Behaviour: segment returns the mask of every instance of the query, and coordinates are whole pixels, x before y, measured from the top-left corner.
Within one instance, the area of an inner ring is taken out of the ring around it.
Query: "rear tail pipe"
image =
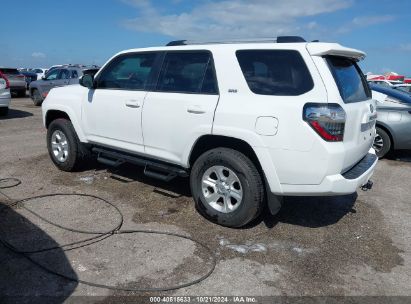
[[[361,190],[366,191],[371,190],[373,186],[373,182],[370,180],[368,180],[367,183],[361,186]]]

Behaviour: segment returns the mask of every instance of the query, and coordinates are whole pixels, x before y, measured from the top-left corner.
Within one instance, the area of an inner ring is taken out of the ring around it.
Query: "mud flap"
[[[274,215],[276,215],[280,210],[283,203],[283,196],[278,196],[268,191],[267,192],[267,204],[271,214]]]

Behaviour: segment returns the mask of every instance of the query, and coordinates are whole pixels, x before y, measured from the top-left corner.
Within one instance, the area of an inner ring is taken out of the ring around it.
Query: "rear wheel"
[[[6,116],[8,114],[9,108],[7,107],[0,107],[0,116]]]
[[[34,89],[31,94],[33,102],[35,106],[40,106],[42,104],[43,100],[43,99],[40,93],[37,89]]]
[[[392,145],[390,136],[388,135],[386,131],[378,127],[376,129],[376,135],[374,140],[373,147],[376,152],[376,154],[379,158],[383,158],[391,149],[391,145]]]
[[[49,154],[54,164],[60,169],[64,171],[76,171],[82,167],[90,157],[90,152],[79,140],[72,124],[68,119],[57,119],[52,121],[47,131],[47,145]]]
[[[192,194],[196,204],[197,209],[203,216],[212,221],[221,225],[229,227],[240,227],[245,225],[257,217],[260,213],[263,207],[264,193],[264,186],[260,175],[252,161],[243,154],[235,150],[224,148],[218,148],[206,152],[197,159],[193,166],[190,177],[190,182]]]

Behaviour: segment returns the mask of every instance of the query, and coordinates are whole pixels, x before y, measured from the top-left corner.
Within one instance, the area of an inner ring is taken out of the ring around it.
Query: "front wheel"
[[[33,102],[35,106],[40,106],[42,104],[43,100],[43,99],[40,93],[37,89],[34,89],[31,94]]]
[[[223,226],[232,227],[240,227],[245,225],[254,219],[260,214],[263,207],[264,193],[264,187],[261,176],[252,161],[243,154],[235,150],[224,148],[217,148],[206,152],[199,157],[195,162],[192,169],[190,177],[190,184],[192,193],[197,209],[203,216],[212,221]]]
[[[389,135],[388,135],[386,131],[378,127],[376,129],[376,133],[373,145],[374,150],[376,151],[376,155],[380,158],[383,158],[391,149],[391,139]]]
[[[47,131],[47,145],[49,154],[53,162],[60,170],[67,171],[75,171],[81,168],[86,162],[90,155],[90,153],[86,147],[79,140],[72,124],[69,120],[63,119],[57,119],[52,121]]]

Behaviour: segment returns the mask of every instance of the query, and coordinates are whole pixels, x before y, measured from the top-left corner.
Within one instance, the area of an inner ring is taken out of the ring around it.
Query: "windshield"
[[[352,60],[348,58],[344,57],[330,56],[326,57],[328,64],[336,82],[341,96],[345,103],[352,103],[366,100],[371,97],[371,93],[369,89],[368,85],[363,74],[357,64]]]

